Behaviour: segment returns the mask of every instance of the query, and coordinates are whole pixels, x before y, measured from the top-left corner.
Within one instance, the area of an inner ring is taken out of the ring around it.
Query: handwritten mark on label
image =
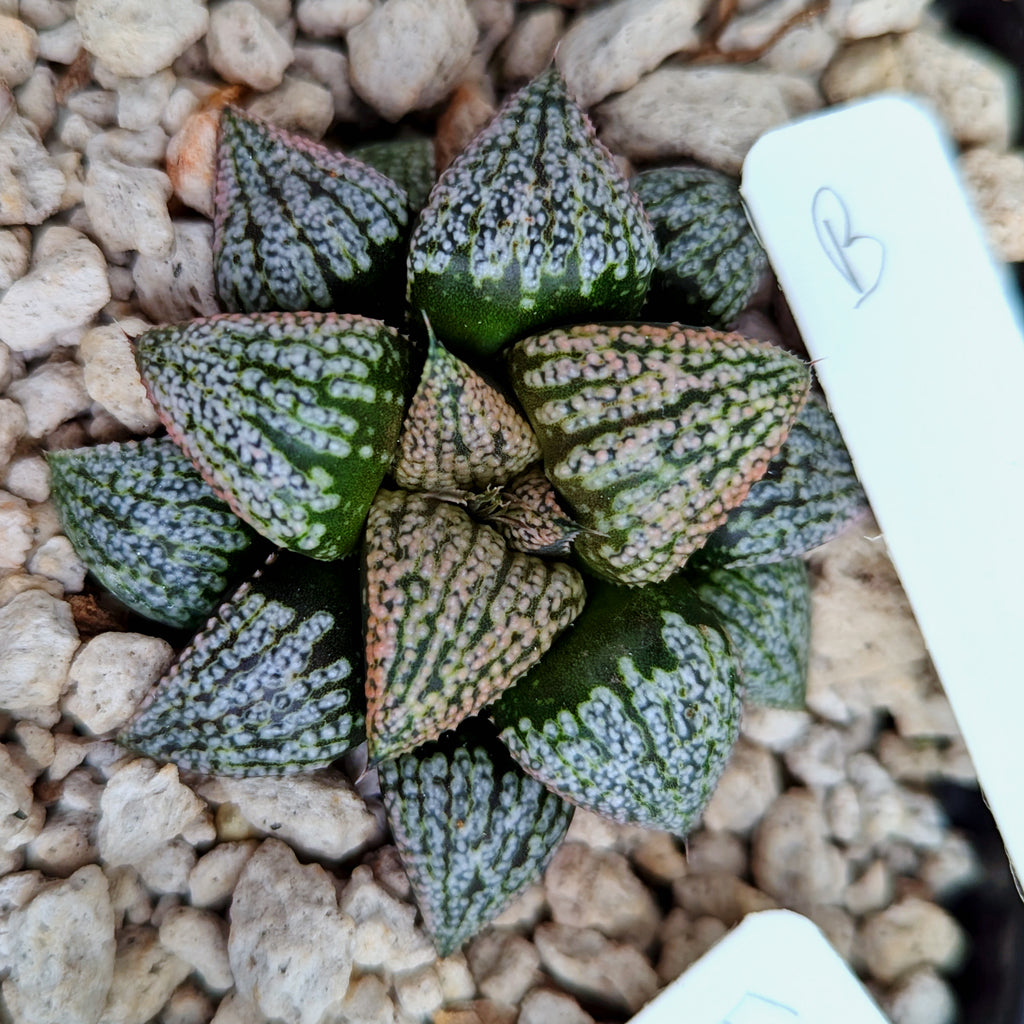
[[[740,1001],[724,1017],[720,1024],[798,1024],[800,1017],[799,1012],[786,1004],[752,992],[746,992]]]
[[[832,188],[820,187],[815,194],[812,203],[812,218],[818,239],[827,257],[858,296],[855,309],[879,286],[885,262],[885,247],[879,239],[871,235],[853,234],[849,213],[845,203]]]

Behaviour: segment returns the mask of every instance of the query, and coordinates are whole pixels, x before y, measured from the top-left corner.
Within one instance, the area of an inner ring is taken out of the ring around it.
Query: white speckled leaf
[[[244,776],[281,774],[325,766],[364,740],[362,635],[356,563],[323,564],[282,551],[225,603],[175,662],[118,740],[148,757],[206,773]]]
[[[428,930],[441,956],[448,956],[495,917],[523,889],[538,878],[563,837],[571,819],[572,808],[522,771],[498,740],[493,725],[479,718],[470,718],[455,731],[379,767],[388,819]]]
[[[688,585],[677,578],[666,583],[635,589],[599,584],[573,627],[558,639],[546,656],[491,708],[490,713],[510,751],[526,771],[568,801],[620,822],[644,825],[684,835],[695,825],[723,770],[738,734],[741,694],[738,664],[725,631],[714,612],[699,600]]]
[[[64,531],[91,573],[120,600],[140,615],[177,628],[194,626],[211,611],[246,560],[255,535],[209,488],[190,461],[168,437],[48,453],[47,459],[52,473],[52,494]]]

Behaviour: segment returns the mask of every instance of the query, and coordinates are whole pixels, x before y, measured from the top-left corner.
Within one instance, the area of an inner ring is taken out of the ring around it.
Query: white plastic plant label
[[[1024,870],[1024,809],[1019,788],[1024,772],[1024,662],[1019,651],[1024,627],[1024,349],[1018,306],[988,252],[951,162],[949,145],[934,117],[915,100],[888,95],[837,109],[766,134],[746,158],[741,191],[782,286],[875,513],[964,736],[1012,862]]]
[[[813,923],[792,911],[778,910],[751,914],[662,993],[631,1020],[631,1024],[827,1024],[886,1024],[886,1020],[860,983]]]

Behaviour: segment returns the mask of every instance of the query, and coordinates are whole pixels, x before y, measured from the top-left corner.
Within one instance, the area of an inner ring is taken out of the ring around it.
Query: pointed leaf
[[[406,195],[394,182],[365,164],[229,107],[221,115],[217,155],[214,252],[215,274],[220,301],[231,312],[320,310],[352,308],[382,315],[394,311],[404,288],[404,243],[408,218]]]
[[[715,531],[697,557],[701,565],[737,567],[782,560],[801,555],[839,535],[858,518],[868,513],[868,503],[837,425],[822,397],[813,392],[794,424],[782,448],[741,505],[731,511],[724,524]]]
[[[553,323],[596,317],[621,318],[638,314],[656,258],[652,233],[640,204],[604,146],[600,144],[585,113],[570,98],[560,74],[553,66],[513,96],[439,179],[414,231],[409,259],[409,294],[414,307],[425,310],[440,338],[460,352],[492,354],[511,339]]]
[[[727,636],[716,615],[677,577],[664,584],[635,589],[598,584],[574,626],[556,641],[545,657],[489,710],[512,756],[532,775],[566,800],[619,822],[645,825],[684,835],[695,825],[723,770],[737,738],[741,704],[738,665]]]
[[[729,509],[740,503],[781,445],[810,387],[807,366],[784,350],[734,334],[670,325],[582,325],[525,339],[513,346],[509,358],[512,383],[540,441],[547,476],[566,502],[571,515],[586,531],[576,539],[575,550],[593,572],[610,580],[630,584],[662,581],[675,572],[724,520]]]
[[[364,740],[362,635],[356,564],[326,565],[283,552],[271,559],[263,570],[242,586],[179,656],[147,702],[119,738],[122,743],[155,760],[175,762],[179,767],[215,774],[248,776],[281,774],[325,766]]]
[[[359,144],[348,151],[350,156],[375,169],[389,178],[405,191],[410,212],[417,213],[425,206],[437,177],[433,139],[422,137],[411,137]]]
[[[767,257],[748,221],[737,185],[731,178],[715,170],[696,167],[668,167],[647,171],[634,178],[632,183],[645,208],[654,229],[659,251],[646,309],[654,317],[721,328],[735,319],[752,297],[769,266]]]
[[[694,582],[701,599],[714,608],[729,632],[741,665],[745,699],[755,704],[790,709],[804,709],[810,641],[810,591],[807,569],[802,559],[792,558],[784,561],[739,568],[719,569],[695,577]]]
[[[542,655],[554,638],[580,612],[585,596],[581,577],[568,566],[509,551],[500,536],[489,527],[474,522],[464,510],[432,497],[380,490],[367,521],[364,559],[366,583],[368,736],[371,755],[377,760],[393,757],[434,738],[488,704]]]
[[[428,355],[420,382],[406,416],[393,475],[401,487],[428,492],[500,485],[541,456],[531,426],[498,390],[463,362],[448,352],[430,331]]]
[[[537,555],[567,555],[571,549],[573,540],[580,532],[580,528],[567,514],[539,463],[521,473],[500,490],[492,490],[470,499],[468,505],[471,512],[500,531],[511,549]]]
[[[353,550],[371,501],[394,456],[406,395],[410,389],[408,343],[400,334],[376,320],[328,313],[270,314],[215,317],[148,331],[135,341],[140,372],[162,420],[207,480],[241,517],[276,544],[322,559],[334,559]]]
[[[465,720],[459,729],[379,767],[383,798],[393,833],[426,926],[441,956],[449,955],[493,919],[520,892],[539,877],[564,836],[573,812],[570,806],[522,771],[499,741],[493,726],[479,717]]]
[[[174,627],[194,626],[212,610],[248,558],[255,535],[204,482],[189,460],[168,437],[55,452],[47,454],[52,477],[52,495],[64,530],[79,556],[102,585],[138,614]]]

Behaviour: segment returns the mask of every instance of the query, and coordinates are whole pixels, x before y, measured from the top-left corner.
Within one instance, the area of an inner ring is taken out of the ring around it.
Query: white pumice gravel
[[[700,827],[685,841],[578,813],[550,869],[462,951],[440,960],[425,933],[372,788],[334,769],[281,780],[200,778],[128,753],[111,741],[174,654],[165,637],[124,630],[109,618],[55,514],[45,450],[154,433],[159,423],[135,369],[130,341],[149,326],[218,312],[211,257],[213,157],[218,106],[229,100],[312,137],[386,135],[394,121],[425,131],[458,87],[489,102],[542,70],[553,55],[614,152],[635,162],[694,159],[734,174],[759,134],[823,105],[899,87],[934,107],[960,146],[959,167],[998,258],[1024,258],[1024,154],[1014,148],[1018,85],[1003,64],[945,29],[927,0],[833,0],[825,14],[795,26],[756,61],[736,62],[806,5],[793,0],[742,0],[715,53],[701,50],[710,0],[612,0],[588,5],[472,0],[0,0],[0,982],[6,1015],[16,1024],[147,1024],[412,1024],[615,1024],[628,1018],[748,914],[781,905],[807,913],[873,990],[894,1024],[952,1024],[959,1019],[952,981],[971,939],[944,905],[984,879],[980,854],[927,790],[934,781],[974,785],[972,766],[876,527],[869,521],[811,555],[814,621],[807,711],[748,708],[739,745]],[[781,329],[761,308],[746,321],[770,333]]]

